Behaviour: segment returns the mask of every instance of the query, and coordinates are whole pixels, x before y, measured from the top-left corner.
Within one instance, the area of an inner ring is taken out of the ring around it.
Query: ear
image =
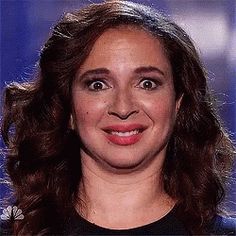
[[[72,114],[71,113],[69,122],[68,126],[70,129],[75,130],[75,124],[74,119]]]
[[[176,114],[177,114],[180,108],[184,94],[182,94],[176,101]]]

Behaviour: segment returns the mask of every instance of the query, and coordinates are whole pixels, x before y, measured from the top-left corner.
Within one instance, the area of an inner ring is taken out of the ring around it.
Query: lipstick
[[[146,129],[146,127],[140,124],[130,124],[128,125],[114,125],[106,127],[103,129],[106,133],[106,138],[113,143],[117,145],[120,145],[125,146],[134,144],[138,142],[142,136],[142,132]]]

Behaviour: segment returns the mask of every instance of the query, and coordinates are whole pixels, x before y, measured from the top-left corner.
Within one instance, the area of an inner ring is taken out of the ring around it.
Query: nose
[[[115,116],[122,120],[128,119],[130,116],[139,112],[139,110],[131,91],[129,91],[129,89],[125,88],[127,89],[121,89],[117,91],[115,91],[115,93],[112,99],[111,103],[109,107],[108,114],[111,115]]]

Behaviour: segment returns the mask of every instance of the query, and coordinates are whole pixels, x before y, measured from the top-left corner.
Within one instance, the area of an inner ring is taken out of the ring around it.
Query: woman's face
[[[150,162],[155,158],[165,159],[166,147],[174,125],[179,101],[176,101],[171,68],[170,63],[166,55],[163,47],[159,40],[155,38],[145,31],[129,27],[121,27],[116,29],[110,29],[104,32],[96,41],[89,55],[77,73],[75,81],[72,88],[74,109],[73,120],[74,124],[84,146],[81,150],[81,158],[93,158],[93,160],[107,168],[134,168]]]

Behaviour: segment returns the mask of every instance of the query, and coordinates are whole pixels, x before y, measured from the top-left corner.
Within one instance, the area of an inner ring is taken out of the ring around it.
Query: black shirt
[[[121,230],[104,228],[94,224],[86,220],[77,214],[72,217],[68,226],[66,230],[65,234],[74,235],[190,235],[182,223],[175,217],[174,210],[171,210],[169,213],[159,220],[139,227],[128,229],[123,229]]]
[[[72,215],[66,219],[67,221],[63,228],[64,228],[63,232],[57,233],[57,235],[75,236],[80,235],[191,235],[184,226],[182,222],[177,219],[175,215],[175,208],[159,220],[149,224],[139,227],[123,230],[117,230],[104,228],[91,223],[80,216],[73,209]],[[227,218],[217,215],[213,220],[211,225],[209,226],[207,235],[236,235],[236,218]],[[11,223],[8,221],[1,221],[0,228],[0,235],[7,236],[12,235]]]
[[[162,218],[152,223],[144,225],[139,227],[128,229],[121,230],[105,228],[94,224],[86,220],[76,213],[74,211],[73,215],[68,221],[65,232],[65,235],[69,235],[73,236],[80,235],[191,235],[184,225],[176,216],[175,212],[176,208],[173,208],[169,213]],[[208,231],[207,235],[236,235],[236,218],[227,218],[217,215],[216,215],[212,221],[212,224],[208,226]]]

